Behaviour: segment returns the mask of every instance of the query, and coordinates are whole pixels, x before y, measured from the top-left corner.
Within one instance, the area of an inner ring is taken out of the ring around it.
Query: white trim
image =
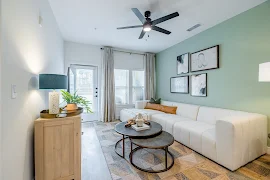
[[[270,147],[267,147],[267,154],[270,154]]]

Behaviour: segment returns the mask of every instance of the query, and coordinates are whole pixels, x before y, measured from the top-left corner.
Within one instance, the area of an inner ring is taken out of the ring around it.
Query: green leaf
[[[62,90],[61,89],[61,93],[63,98],[66,103],[71,104],[69,103],[74,103],[78,105],[80,105],[84,108],[86,109],[87,113],[93,113],[93,112],[90,107],[91,102],[89,101],[84,97],[78,95],[76,90],[76,93],[75,91],[73,95],[66,91]]]

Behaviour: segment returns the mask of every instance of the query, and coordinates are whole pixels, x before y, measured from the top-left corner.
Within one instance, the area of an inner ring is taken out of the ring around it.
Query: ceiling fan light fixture
[[[146,33],[147,32],[151,31],[151,30],[159,32],[167,35],[171,34],[171,32],[161,28],[157,26],[156,25],[169,20],[178,16],[180,15],[178,14],[180,13],[176,12],[152,21],[150,17],[151,16],[151,12],[150,11],[146,11],[144,17],[143,14],[136,8],[132,8],[133,13],[137,16],[140,21],[141,21],[142,25],[130,26],[116,28],[119,29],[123,29],[140,28],[142,27],[141,35],[140,33],[139,39],[143,39],[143,38]]]
[[[146,32],[148,32],[152,30],[152,28],[150,24],[146,24],[145,26],[144,24],[143,30]]]

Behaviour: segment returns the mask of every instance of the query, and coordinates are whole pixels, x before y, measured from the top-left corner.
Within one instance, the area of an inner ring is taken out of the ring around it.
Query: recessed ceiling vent
[[[192,27],[186,30],[190,32],[197,28],[201,26],[201,24],[197,24]]]

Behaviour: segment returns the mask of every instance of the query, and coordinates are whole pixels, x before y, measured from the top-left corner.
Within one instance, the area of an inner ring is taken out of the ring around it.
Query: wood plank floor
[[[82,180],[110,180],[112,179],[104,156],[98,139],[96,133],[96,132],[93,126],[93,123],[82,123],[82,133],[83,131],[82,140]]]

